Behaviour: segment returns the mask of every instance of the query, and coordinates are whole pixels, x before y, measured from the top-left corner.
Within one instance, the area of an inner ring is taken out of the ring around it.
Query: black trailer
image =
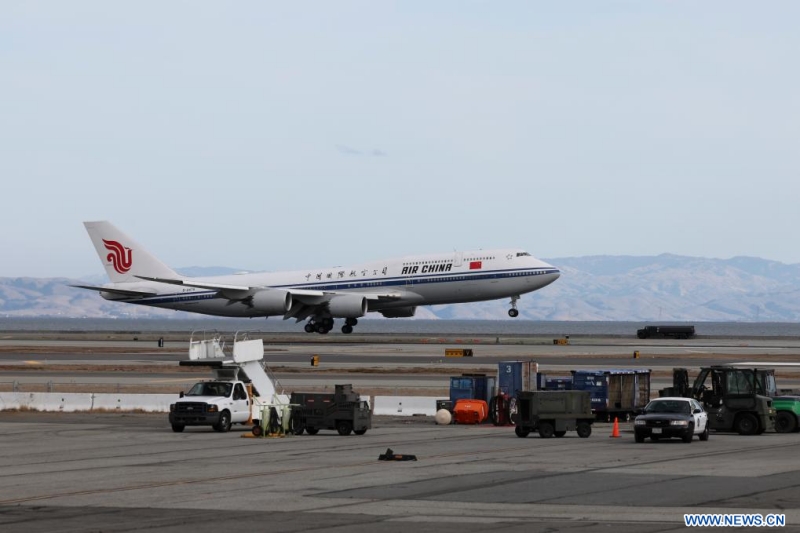
[[[664,338],[689,339],[695,335],[695,327],[692,325],[675,325],[671,326],[645,326],[644,328],[637,330],[637,337],[640,339],[655,338]]]
[[[358,435],[363,435],[371,426],[372,413],[368,402],[360,399],[360,395],[352,390],[352,385],[335,385],[335,393],[292,393],[290,399],[292,406],[291,427],[294,434],[301,435],[304,431],[311,435],[317,434],[320,429],[336,430],[342,436],[348,435],[352,432]]]
[[[515,432],[517,436],[522,438],[526,437],[533,431],[538,431],[541,438],[558,437],[563,437],[567,431],[577,431],[580,438],[588,438],[591,434],[591,428],[594,418],[591,407],[591,394],[586,391],[562,391],[520,391],[516,397],[516,406],[512,410],[512,420],[515,425]]]

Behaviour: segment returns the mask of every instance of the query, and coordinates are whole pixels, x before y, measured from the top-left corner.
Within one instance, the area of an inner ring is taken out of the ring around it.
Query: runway
[[[498,361],[535,360],[541,371],[551,376],[569,375],[570,370],[600,368],[647,368],[653,371],[652,391],[671,385],[671,372],[674,367],[696,368],[716,364],[729,364],[743,361],[800,363],[800,338],[741,339],[727,338],[641,341],[637,339],[613,337],[582,337],[570,340],[569,346],[554,346],[550,337],[475,337],[468,344],[462,339],[441,339],[419,335],[389,336],[351,336],[354,342],[344,342],[341,335],[321,340],[319,335],[265,334],[265,359],[285,390],[323,390],[344,382],[351,383],[366,394],[390,394],[402,390],[405,395],[447,395],[449,376],[469,372],[496,373]],[[131,334],[119,334],[110,339],[104,334],[66,335],[66,339],[34,338],[27,332],[24,338],[11,338],[7,335],[0,339],[0,390],[44,390],[40,387],[50,382],[54,391],[73,391],[76,384],[89,385],[98,384],[130,392],[173,392],[185,389],[209,373],[182,373],[177,362],[188,357],[188,340],[167,340],[163,348],[158,348],[155,336],[134,341]],[[800,388],[800,371],[799,367],[778,368],[779,385],[783,388]],[[446,347],[472,348],[474,357],[450,358],[443,356]],[[320,365],[314,369],[309,365],[312,354],[320,356]],[[639,352],[639,358],[633,359],[634,350]]]

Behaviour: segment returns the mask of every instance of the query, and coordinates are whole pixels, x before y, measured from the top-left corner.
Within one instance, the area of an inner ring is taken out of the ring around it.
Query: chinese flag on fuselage
[[[469,269],[471,270],[480,269],[482,268],[482,261],[471,261],[469,265]]]

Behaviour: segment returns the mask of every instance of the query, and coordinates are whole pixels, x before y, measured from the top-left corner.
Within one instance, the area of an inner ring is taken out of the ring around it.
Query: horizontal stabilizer
[[[156,295],[157,293],[152,291],[130,290],[114,288],[79,285],[69,285],[72,287],[79,288],[101,292],[105,292],[122,296],[131,297],[147,297]]]

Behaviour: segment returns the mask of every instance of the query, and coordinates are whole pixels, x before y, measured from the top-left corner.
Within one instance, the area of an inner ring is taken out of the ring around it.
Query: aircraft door
[[[462,266],[463,258],[463,252],[456,252],[454,256],[454,267],[458,267]]]

